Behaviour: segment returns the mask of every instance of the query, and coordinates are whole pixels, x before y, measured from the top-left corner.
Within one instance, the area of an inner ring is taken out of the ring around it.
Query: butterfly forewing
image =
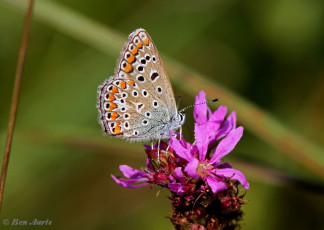
[[[159,139],[160,133],[165,132],[167,124],[176,113],[176,107],[172,88],[157,50],[152,40],[145,30],[139,29],[131,34],[122,52],[115,71],[115,75],[108,79],[99,88],[99,109],[100,115],[99,119],[105,132],[113,136],[124,138],[128,140],[142,140]]]

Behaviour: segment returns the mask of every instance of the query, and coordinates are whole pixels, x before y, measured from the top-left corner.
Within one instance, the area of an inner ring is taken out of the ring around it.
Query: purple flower
[[[228,109],[224,106],[220,106],[214,113],[208,108],[206,103],[194,107],[194,118],[197,124],[204,128],[205,132],[208,138],[208,145],[223,137],[227,135],[230,131],[236,127],[236,115],[234,111],[225,119],[226,114]],[[198,104],[206,102],[206,95],[204,91],[200,91],[196,99],[195,104]]]
[[[194,155],[187,149],[183,147],[179,140],[172,136],[170,138],[170,145],[172,149],[174,149],[177,155],[188,162],[184,170],[188,176],[195,179],[199,178],[203,179],[207,183],[214,193],[221,191],[227,188],[226,183],[225,185],[226,178],[238,180],[247,190],[249,188],[249,184],[246,179],[244,175],[239,171],[231,168],[229,164],[225,165],[220,162],[221,158],[231,152],[242,136],[243,132],[243,127],[239,127],[234,129],[229,132],[225,138],[221,140],[217,146],[215,151],[210,159],[206,158],[206,156],[208,149],[208,138],[204,129],[196,123],[195,125],[196,147],[197,151]]]
[[[129,188],[138,188],[149,184],[156,185],[169,189],[171,193],[170,199],[173,207],[173,211],[170,217],[172,222],[177,229],[221,229],[221,226],[234,226],[242,214],[240,209],[241,205],[245,203],[242,196],[238,196],[238,184],[241,183],[245,189],[249,189],[249,185],[243,173],[232,168],[230,164],[221,162],[222,158],[232,151],[243,135],[243,126],[236,127],[236,115],[234,111],[226,118],[227,108],[221,105],[217,110],[212,112],[205,103],[194,107],[195,128],[194,128],[195,140],[193,144],[186,142],[180,134],[176,133],[170,133],[170,139],[169,143],[161,141],[160,146],[156,143],[153,147],[145,145],[145,151],[147,155],[146,170],[140,170],[134,169],[126,165],[121,165],[119,168],[126,178],[117,178],[113,175],[110,176],[120,185]],[[206,102],[205,94],[202,90],[196,98],[196,104]],[[231,213],[232,218],[228,220],[228,213]]]
[[[119,184],[124,187],[133,188],[141,187],[150,184],[156,184],[167,187],[173,192],[179,194],[183,194],[188,190],[192,189],[192,179],[202,179],[211,189],[214,194],[227,188],[226,183],[228,179],[233,179],[238,181],[242,184],[244,188],[248,189],[249,185],[243,173],[234,169],[228,164],[222,164],[221,159],[233,150],[243,134],[243,127],[236,128],[236,115],[233,111],[226,119],[227,108],[221,105],[214,113],[209,109],[205,103],[194,107],[195,129],[195,141],[193,145],[187,142],[180,136],[170,135],[169,149],[167,143],[162,142],[160,148],[159,159],[157,159],[157,144],[152,150],[150,146],[145,146],[148,157],[146,171],[137,170],[125,165],[121,165],[120,168],[126,179],[118,178],[112,175],[112,178]],[[201,91],[196,98],[195,104],[199,104],[206,101],[205,93]],[[219,139],[220,141],[216,146],[215,150],[211,155],[211,150]]]
[[[120,185],[124,187],[133,188],[138,188],[147,185],[150,177],[150,174],[136,169],[134,169],[126,165],[120,165],[119,167],[120,171],[124,174],[124,176],[129,179],[117,178],[113,175],[110,176]]]

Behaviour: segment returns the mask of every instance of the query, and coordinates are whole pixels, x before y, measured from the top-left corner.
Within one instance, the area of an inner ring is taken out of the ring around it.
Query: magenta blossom
[[[124,175],[127,179],[120,178],[120,179],[117,178],[113,175],[110,176],[120,185],[124,187],[133,188],[138,188],[147,185],[150,177],[150,174],[139,170],[134,169],[126,165],[120,165],[119,168],[120,170]]]
[[[196,98],[195,104],[199,104],[194,109],[195,128],[194,128],[195,140],[193,144],[187,143],[179,133],[170,133],[170,139],[169,143],[161,142],[160,146],[154,144],[153,148],[145,145],[145,150],[148,157],[145,170],[140,170],[134,169],[126,165],[121,165],[119,168],[126,178],[118,178],[113,175],[110,176],[121,186],[129,188],[138,188],[149,184],[164,187],[169,189],[171,193],[170,199],[173,206],[173,211],[170,218],[176,229],[194,229],[198,226],[200,227],[196,229],[220,229],[225,226],[230,226],[234,227],[236,222],[242,217],[241,205],[245,203],[243,196],[239,196],[238,183],[242,184],[245,189],[249,189],[249,185],[243,173],[232,168],[230,164],[221,162],[222,158],[232,151],[243,135],[243,126],[236,127],[236,115],[234,111],[226,118],[227,108],[224,106],[219,106],[217,110],[213,112],[208,108],[206,104],[200,104],[206,102],[205,92],[201,91]]]
[[[186,142],[183,138],[177,139],[174,135],[170,135],[169,152],[174,153],[173,159],[178,157],[186,161],[174,161],[172,167],[168,167],[167,170],[155,170],[151,163],[152,161],[149,155],[147,163],[148,170],[144,171],[137,170],[125,165],[120,166],[121,171],[127,179],[119,179],[112,175],[112,178],[119,184],[124,187],[132,188],[136,188],[144,186],[148,184],[159,184],[168,187],[171,191],[182,195],[190,186],[188,186],[188,180],[201,178],[211,189],[214,194],[227,188],[226,183],[226,179],[234,179],[239,181],[245,189],[249,189],[249,184],[243,174],[239,171],[231,168],[230,164],[221,164],[220,159],[232,151],[242,136],[243,132],[243,127],[235,128],[236,124],[236,116],[234,111],[225,119],[227,108],[221,105],[213,114],[206,104],[203,104],[195,107],[194,111],[195,125],[195,139],[194,146]],[[196,98],[196,105],[206,101],[205,94],[202,90]],[[208,154],[211,151],[209,147],[222,137],[223,138],[217,145],[215,150],[212,155]],[[152,150],[146,145],[147,152],[157,151],[157,146]],[[160,148],[160,151],[168,149],[165,146]],[[161,161],[167,157],[161,154]]]
[[[226,114],[228,109],[224,106],[220,106],[213,114],[207,104],[202,104],[194,107],[194,118],[196,122],[199,126],[203,128],[206,134],[206,138],[208,139],[208,144],[211,144],[223,137],[227,135],[230,131],[236,127],[236,115],[234,111],[225,119]],[[204,91],[200,91],[196,99],[195,104],[198,104],[206,102],[206,95]]]
[[[238,142],[242,136],[243,132],[243,127],[239,127],[232,130],[228,133],[226,137],[219,142],[214,153],[210,159],[206,158],[206,154],[208,150],[208,139],[204,129],[196,123],[195,128],[196,144],[190,149],[183,146],[181,142],[171,135],[170,140],[170,145],[172,149],[174,149],[177,155],[188,162],[188,163],[184,169],[187,175],[194,179],[201,178],[207,183],[214,193],[221,191],[227,188],[226,183],[225,185],[226,178],[235,179],[239,181],[244,187],[244,188],[249,189],[249,184],[246,179],[244,175],[239,171],[231,168],[229,164],[221,164],[220,159],[233,150],[235,146]],[[191,149],[197,150],[193,153],[192,153]]]

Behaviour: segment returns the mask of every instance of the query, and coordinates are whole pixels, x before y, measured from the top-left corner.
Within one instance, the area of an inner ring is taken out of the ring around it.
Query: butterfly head
[[[170,124],[169,125],[170,127],[168,129],[169,131],[174,132],[177,130],[184,124],[185,120],[185,115],[187,115],[183,112],[178,112],[171,120]]]
[[[178,112],[177,117],[180,127],[181,126],[184,124],[186,116],[185,112]]]

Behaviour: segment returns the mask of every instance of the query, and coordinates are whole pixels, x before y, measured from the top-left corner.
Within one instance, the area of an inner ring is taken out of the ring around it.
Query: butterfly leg
[[[153,150],[154,144],[153,139],[149,140],[151,141],[151,150]]]
[[[170,147],[170,139],[169,141],[167,149],[166,147],[166,153]],[[177,135],[173,134],[171,135],[174,137]]]
[[[170,146],[170,145],[169,143],[166,149],[166,153],[167,152]]]
[[[160,151],[160,147],[161,135],[160,138],[158,140],[158,151],[157,155],[158,159],[158,163],[160,163],[159,158]]]
[[[180,140],[182,140],[182,125],[180,128]]]

